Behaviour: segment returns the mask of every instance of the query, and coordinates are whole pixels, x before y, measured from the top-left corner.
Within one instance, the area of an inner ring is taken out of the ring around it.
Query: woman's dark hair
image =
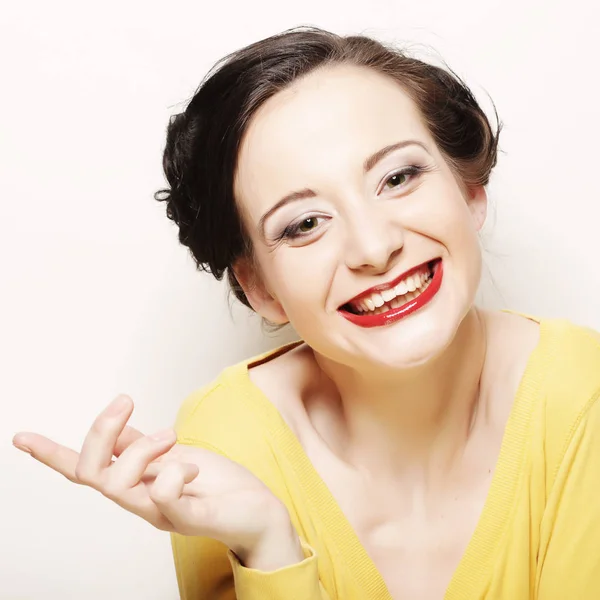
[[[396,80],[417,105],[440,151],[464,186],[486,185],[496,161],[500,123],[495,132],[469,89],[454,73],[411,57],[400,50],[364,36],[340,36],[320,29],[303,27],[287,31],[252,44],[227,56],[217,63],[208,74],[183,112],[173,116],[168,126],[163,166],[169,187],[156,192],[155,199],[166,202],[167,216],[179,226],[179,241],[189,249],[199,269],[211,272],[219,281],[225,273],[236,297],[248,307],[248,301],[233,272],[233,265],[241,256],[252,257],[252,252],[234,196],[234,178],[240,145],[252,117],[265,102],[300,78],[319,68],[340,64],[348,64],[370,68]]]

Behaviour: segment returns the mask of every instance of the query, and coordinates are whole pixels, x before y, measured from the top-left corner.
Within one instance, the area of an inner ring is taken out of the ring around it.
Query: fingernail
[[[29,448],[21,444],[13,442],[13,445],[18,449],[31,455],[32,454],[32,450]]]
[[[165,441],[165,440],[173,438],[174,434],[174,432],[172,428],[168,428],[160,431],[150,436],[150,438],[156,441]]]
[[[127,403],[127,396],[120,395],[111,402],[105,410],[105,414],[109,416],[115,416],[121,413],[125,407]]]

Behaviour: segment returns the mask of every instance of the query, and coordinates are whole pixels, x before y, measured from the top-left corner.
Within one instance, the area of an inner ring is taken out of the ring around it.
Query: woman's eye
[[[312,216],[290,225],[283,231],[279,237],[279,239],[294,239],[310,235],[312,231],[316,230],[319,226],[321,221],[325,219],[325,217],[317,216]]]
[[[408,175],[403,172],[401,173],[397,173],[388,178],[385,184],[389,189],[393,189],[401,185],[405,184],[408,179]]]
[[[385,188],[392,190],[405,186],[410,181],[417,176],[421,174],[424,170],[422,167],[414,166],[409,166],[400,171],[393,174],[387,178],[384,184]]]
[[[298,230],[302,233],[308,233],[318,225],[318,217],[311,217],[301,222],[298,226]]]

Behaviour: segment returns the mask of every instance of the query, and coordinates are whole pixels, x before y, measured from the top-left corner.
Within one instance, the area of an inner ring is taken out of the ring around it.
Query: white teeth
[[[365,313],[379,314],[403,305],[417,297],[430,283],[432,276],[428,269],[427,269],[406,278],[393,288],[385,290],[380,293],[373,293],[368,298],[364,298],[352,305],[356,312]]]
[[[395,288],[396,294],[399,296],[406,295],[404,294],[408,293],[408,288],[405,281],[401,281]]]
[[[393,289],[386,290],[381,293],[382,298],[383,297],[384,302],[389,302],[395,298],[397,294],[396,293],[395,288],[391,288]]]
[[[376,308],[382,307],[385,302],[381,294],[377,293],[376,293],[371,296],[371,298],[374,303]]]

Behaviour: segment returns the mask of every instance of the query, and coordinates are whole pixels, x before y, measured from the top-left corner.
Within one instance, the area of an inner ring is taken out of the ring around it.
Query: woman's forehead
[[[277,156],[284,151],[329,141],[341,139],[358,134],[370,137],[380,136],[394,127],[400,135],[404,129],[409,136],[424,130],[420,114],[414,102],[396,81],[370,69],[346,66],[322,69],[307,76],[272,97],[259,109],[250,122],[241,151],[248,153],[247,159],[260,159],[265,152]]]
[[[302,179],[321,170],[361,168],[365,157],[388,145],[412,139],[431,144],[427,129],[414,102],[396,81],[371,69],[351,66],[337,66],[319,70],[303,78],[267,101],[252,118],[240,148],[236,184],[247,190],[263,183],[263,178],[268,178],[269,187],[277,187],[279,179],[284,186],[293,185],[288,178],[297,176]]]

